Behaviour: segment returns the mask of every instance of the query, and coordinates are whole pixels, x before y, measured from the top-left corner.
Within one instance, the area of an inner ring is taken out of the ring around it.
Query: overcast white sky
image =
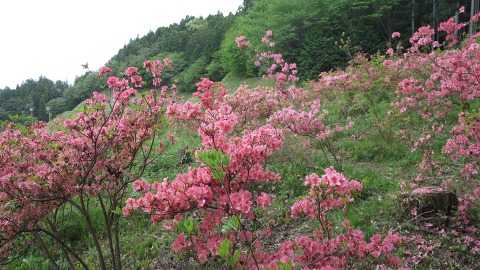
[[[75,76],[84,74],[81,64],[88,63],[91,70],[96,70],[103,65],[132,39],[146,35],[150,30],[154,31],[159,27],[177,23],[188,15],[205,17],[211,14],[215,14],[219,11],[226,15],[230,12],[235,13],[243,0],[138,0],[132,1],[118,0],[8,0],[0,2],[0,90],[7,86],[13,89],[17,85],[30,78],[37,80],[42,75],[53,81],[60,80],[73,83]]]

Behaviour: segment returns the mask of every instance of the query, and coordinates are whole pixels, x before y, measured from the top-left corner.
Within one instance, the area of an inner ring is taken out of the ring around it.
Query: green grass
[[[235,91],[239,86],[243,85],[247,85],[251,88],[260,87],[273,87],[275,84],[273,80],[268,78],[256,77],[245,77],[229,73],[223,78],[222,82],[227,89],[231,92]]]

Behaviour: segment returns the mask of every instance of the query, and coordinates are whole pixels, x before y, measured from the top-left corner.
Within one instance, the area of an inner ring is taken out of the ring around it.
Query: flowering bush
[[[257,55],[258,60],[254,62],[255,66],[259,67],[263,65],[269,77],[275,80],[275,89],[283,92],[287,92],[288,90],[286,87],[289,82],[294,83],[300,79],[295,75],[298,73],[296,63],[288,63],[284,61],[282,54],[274,53],[270,50],[259,53],[261,54]],[[270,48],[274,48],[275,43],[270,40],[273,36],[272,30],[267,30],[266,35],[262,38],[262,42]]]
[[[340,132],[353,126],[353,121],[344,126],[336,125],[334,128],[324,124],[325,117],[328,113],[326,110],[320,111],[321,107],[319,99],[316,99],[311,102],[304,102],[302,107],[309,107],[310,111],[296,110],[292,105],[277,112],[269,118],[269,122],[278,124],[278,125],[286,130],[291,132],[296,135],[308,137],[317,141],[320,143],[320,147],[327,161],[330,161],[327,155],[327,151],[332,156],[337,167],[341,170],[341,157],[339,157],[335,146],[331,137],[334,133]]]
[[[308,196],[295,202],[291,208],[291,217],[296,217],[304,215],[313,220],[318,221],[319,229],[315,230],[313,237],[305,236],[298,237],[293,241],[287,241],[281,244],[279,251],[273,254],[265,261],[270,261],[266,266],[272,269],[276,269],[289,263],[292,269],[296,266],[311,268],[338,269],[351,266],[351,258],[355,257],[363,260],[369,256],[376,259],[383,258],[387,265],[391,267],[397,267],[402,265],[402,261],[391,252],[395,250],[395,245],[401,243],[403,238],[397,234],[391,232],[383,239],[378,233],[372,236],[369,243],[365,242],[363,232],[357,229],[351,228],[348,220],[344,219],[342,223],[342,229],[336,225],[328,214],[340,208],[345,213],[348,204],[353,201],[352,193],[361,190],[362,185],[354,180],[350,181],[331,167],[325,170],[325,174],[320,177],[314,173],[305,178],[305,185],[311,186]],[[387,268],[382,263],[381,268]]]
[[[11,127],[0,133],[0,192],[1,256],[2,260],[8,258],[11,248],[20,244],[18,240],[31,235],[31,240],[35,239],[53,265],[58,268],[53,257],[53,250],[45,245],[44,238],[50,238],[59,246],[70,267],[73,267],[72,255],[84,268],[88,268],[85,262],[58,234],[58,228],[64,220],[58,216],[59,211],[69,206],[76,210],[86,223],[96,250],[100,269],[122,269],[119,239],[119,220],[121,207],[128,185],[139,178],[151,160],[151,156],[158,141],[157,127],[161,119],[161,114],[170,98],[165,87],[159,92],[153,90],[149,93],[139,93],[134,87],[142,86],[142,79],[137,75],[138,69],[130,66],[125,72],[125,78],[109,77],[107,83],[112,90],[112,97],[94,92],[92,98],[85,100],[83,110],[72,119],[57,120],[57,128],[42,123],[32,126],[25,134]],[[100,206],[103,220],[94,222],[89,200],[94,199]],[[100,69],[99,76],[104,77],[112,73],[111,69],[105,67]],[[105,237],[108,241],[108,250],[102,248],[100,240]],[[102,224],[103,228],[95,227],[97,223]],[[157,70],[153,77],[161,75]]]
[[[164,220],[169,227],[169,218],[174,218],[176,225],[183,218],[185,213],[199,209],[203,218],[198,226],[198,231],[182,232],[172,244],[172,249],[177,252],[182,252],[194,249],[200,262],[205,262],[208,258],[217,256],[223,239],[228,239],[234,243],[241,241],[249,245],[253,242],[251,233],[243,229],[228,233],[224,235],[214,228],[222,227],[222,220],[234,216],[239,216],[243,228],[254,219],[254,201],[260,206],[265,207],[270,204],[270,197],[265,193],[257,194],[253,191],[245,190],[246,186],[250,183],[279,180],[279,175],[264,170],[262,165],[266,158],[282,146],[282,135],[270,126],[266,125],[252,131],[244,131],[241,137],[228,137],[237,121],[237,117],[232,112],[229,106],[223,105],[214,110],[206,109],[204,118],[198,130],[203,142],[204,151],[197,151],[196,155],[202,161],[202,166],[195,168],[190,168],[186,174],[179,174],[171,183],[166,179],[161,183],[149,184],[143,181],[135,182],[134,188],[142,193],[140,199],[129,198],[124,209],[124,215],[129,215],[133,209],[139,209],[151,214],[154,224]],[[241,256],[239,260],[247,260]]]
[[[418,184],[431,179],[438,185],[442,184],[447,189],[456,190],[458,194],[465,197],[460,201],[471,204],[475,197],[467,194],[474,194],[474,189],[480,185],[477,177],[479,168],[479,112],[478,99],[480,95],[480,87],[479,82],[480,52],[476,34],[467,38],[461,46],[455,49],[442,51],[438,50],[427,53],[420,53],[419,49],[423,46],[429,46],[433,32],[429,27],[422,27],[410,40],[413,44],[403,59],[399,59],[393,64],[403,69],[412,69],[417,72],[399,82],[397,91],[398,99],[392,103],[395,108],[399,118],[407,119],[402,136],[412,147],[412,151],[421,151],[424,157],[419,166],[423,173],[417,177]],[[452,33],[465,25],[460,24],[455,27],[450,20],[441,24],[440,30],[447,32],[447,40],[451,40],[450,46],[456,43],[456,39]],[[433,44],[437,47],[445,46],[442,44]],[[450,159],[445,158],[446,154]]]

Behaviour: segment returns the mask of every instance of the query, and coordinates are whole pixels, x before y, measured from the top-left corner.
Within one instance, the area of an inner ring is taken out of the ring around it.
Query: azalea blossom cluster
[[[268,87],[259,87],[251,88],[247,85],[241,85],[232,93],[230,93],[224,97],[224,102],[231,107],[233,112],[238,115],[238,120],[237,129],[255,129],[266,123],[266,120],[275,113],[283,108],[288,107],[294,102],[299,102],[311,100],[311,95],[308,90],[301,88],[293,87],[288,89],[288,92],[283,92],[278,91],[274,88]]]
[[[197,92],[192,95],[196,96],[200,100],[200,104],[204,107],[209,109],[213,109],[215,103],[222,103],[224,100],[224,96],[229,93],[226,88],[220,83],[215,83],[207,78],[201,78],[200,82],[196,83],[197,88]]]
[[[245,40],[247,38],[244,36],[240,36],[238,37],[237,37],[235,41],[236,41],[238,47],[242,48],[243,47],[247,47],[249,44],[249,42]]]
[[[297,68],[296,63],[291,63],[285,62],[281,54],[271,52],[270,50],[266,52],[262,52],[255,63],[256,66],[265,65],[267,66],[266,69],[269,77],[275,79],[275,89],[283,92],[287,91],[286,87],[289,82],[296,83],[299,79],[296,75],[298,71]],[[262,40],[266,45],[273,48],[276,44],[268,39],[272,36],[272,31],[268,30]]]
[[[144,61],[143,65],[147,72],[149,72],[153,77],[153,84],[156,88],[160,86],[162,81],[161,77],[163,73],[166,68],[172,69],[172,62],[173,61],[168,58],[164,58],[163,63],[159,60],[156,60],[152,61],[148,60]]]
[[[195,128],[198,128],[198,123],[204,116],[204,110],[209,109],[213,110],[215,108],[220,104],[224,102],[224,98],[228,92],[221,83],[215,83],[207,78],[201,78],[201,81],[197,83],[197,90],[194,94],[200,101],[200,103],[193,103],[189,101],[184,103],[176,102],[167,107],[167,116],[172,119],[186,121],[186,122],[191,121],[198,120],[195,124]]]
[[[429,46],[432,44],[433,40],[433,35],[435,34],[435,30],[433,29],[428,25],[427,26],[423,26],[419,28],[409,40],[412,44],[411,51],[415,52],[419,51],[421,47],[425,46]],[[438,47],[439,45],[437,41],[434,45],[434,47]]]
[[[254,62],[255,66],[259,67],[264,65],[269,77],[275,80],[275,89],[283,92],[287,91],[286,87],[288,83],[295,83],[300,79],[295,75],[298,73],[296,63],[289,63],[285,62],[282,55],[274,53],[271,51],[265,51],[256,56],[258,60]],[[273,35],[272,30],[268,30],[262,40],[269,48],[273,48],[276,44],[270,40]],[[248,46],[248,42],[244,42],[245,36],[236,37],[237,47],[244,47]]]
[[[480,115],[475,115],[468,117],[466,113],[462,112],[459,114],[458,125],[454,126],[451,131],[452,137],[448,139],[443,149],[444,153],[451,154],[452,161],[463,157],[465,159],[469,161],[464,166],[461,171],[468,178],[469,178],[478,173],[479,166],[477,162],[480,157]]]
[[[309,111],[299,110],[296,109],[292,106],[283,109],[277,112],[269,118],[269,122],[278,124],[288,130],[292,131],[294,134],[304,136],[316,138],[319,140],[324,140],[331,136],[334,132],[340,132],[353,126],[355,122],[351,122],[344,126],[337,125],[332,128],[323,123],[328,112],[325,110],[321,111],[321,107],[320,100],[316,99],[312,102],[310,102]],[[305,104],[307,108],[307,104]]]
[[[351,195],[354,191],[358,191],[362,189],[362,184],[354,180],[350,181],[342,174],[335,171],[333,167],[325,169],[325,174],[320,177],[314,173],[305,177],[305,185],[310,186],[309,196],[294,203],[291,209],[291,213],[292,217],[296,217],[299,215],[305,215],[312,219],[316,219],[320,218],[323,224],[330,221],[324,219],[326,212],[343,207],[345,212],[347,204],[353,201]]]
[[[295,109],[293,105],[276,112],[268,119],[269,122],[281,128],[286,132],[291,132],[295,136],[303,136],[320,143],[320,147],[328,162],[328,158],[326,154],[327,150],[332,155],[337,167],[341,169],[342,166],[340,158],[337,154],[337,148],[331,138],[335,133],[339,133],[354,126],[354,122],[351,121],[347,124],[343,126],[336,124],[333,128],[325,124],[325,118],[328,113],[326,110],[321,110],[320,100],[316,99],[310,102],[302,102],[302,108],[308,108],[311,110]]]
[[[450,41],[449,47],[450,46],[452,46],[458,43],[458,39],[455,33],[463,28],[466,25],[463,23],[456,23],[453,17],[444,22],[440,23],[439,30],[442,31],[446,32],[448,35],[444,38],[449,41]]]
[[[45,161],[51,159],[55,160],[60,154],[56,148],[62,145],[52,146],[57,138],[63,138],[64,133],[55,133],[52,137],[42,123],[37,126],[37,130],[25,134],[14,128],[11,123],[0,135],[0,225],[1,245],[0,252],[1,258],[7,258],[14,243],[15,238],[25,231],[33,230],[41,219],[67,200],[66,197],[55,200],[61,193],[66,185],[71,191],[76,192],[75,188],[63,183],[61,174],[66,170],[62,168],[65,162],[51,166]],[[37,203],[43,199],[43,204]],[[58,173],[55,169],[59,169]]]
[[[375,99],[379,97],[378,89],[382,89],[386,94],[395,91],[395,84],[410,73],[412,69],[404,69],[400,59],[394,62],[391,58],[395,54],[392,48],[389,48],[390,54],[384,55],[374,55],[374,56],[358,53],[345,70],[338,70],[320,73],[318,82],[317,80],[310,83],[323,100],[337,101],[338,97],[338,92],[345,94],[350,93],[353,98],[345,105],[352,104],[356,104],[359,102],[355,98],[359,96],[364,96],[369,103],[370,110],[374,113],[376,121],[382,122],[385,118],[377,114]],[[377,87],[371,87],[373,83]]]
[[[370,243],[365,242],[363,232],[359,230],[350,228],[347,220],[343,223],[347,232],[334,237],[329,241],[324,240],[316,237],[314,238],[306,236],[297,237],[294,241],[287,241],[282,244],[276,258],[265,265],[269,269],[277,269],[279,262],[285,264],[293,261],[292,266],[299,266],[303,269],[341,269],[351,267],[348,262],[353,258],[361,259],[372,258],[378,261],[384,262],[379,265],[380,269],[410,269],[401,267],[402,263],[401,259],[394,255],[395,246],[402,242],[402,238],[399,235],[390,233],[382,239],[380,235],[376,234],[370,238]]]
[[[238,116],[238,126],[245,129],[252,129],[257,128],[264,124],[266,119],[283,106],[285,100],[282,95],[281,97],[279,92],[271,88],[261,88],[259,87],[252,89],[245,85],[241,85],[235,92],[225,96],[225,103],[229,105]]]

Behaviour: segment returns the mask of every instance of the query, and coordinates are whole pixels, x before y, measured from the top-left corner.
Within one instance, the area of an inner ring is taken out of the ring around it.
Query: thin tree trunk
[[[470,17],[472,18],[478,11],[478,0],[471,0]],[[476,23],[472,21],[470,21],[469,26],[469,35],[473,35],[475,33],[476,29]]]
[[[115,239],[115,260],[116,264],[118,267],[118,269],[122,269],[121,257],[120,246],[119,227],[120,229],[119,219],[120,217],[118,213],[115,213],[113,217],[114,220],[113,231]]]
[[[39,244],[42,251],[45,257],[49,260],[52,267],[56,270],[60,270],[59,266],[58,265],[53,258],[51,254],[47,248],[43,240],[39,234],[38,232],[33,232],[34,235],[38,244]]]
[[[458,33],[458,30],[456,30],[457,26],[459,23],[459,3],[457,0],[456,4],[455,21],[455,26],[454,35],[455,39],[459,40],[457,39],[459,39]]]
[[[92,237],[95,247],[101,268],[103,270],[107,270],[104,257],[96,230],[88,213],[83,196],[81,194],[80,197],[81,209],[79,209],[87,224],[88,229]]]
[[[437,1],[435,0],[433,0],[433,24],[434,32],[433,41],[438,41],[437,26]],[[433,47],[433,42],[432,44],[432,49]]]
[[[67,254],[69,253],[65,246],[66,245],[60,245],[60,247],[68,264],[70,269],[73,270],[76,268],[74,266],[69,255]],[[58,232],[54,223],[52,222],[48,222],[50,226],[51,232],[55,237],[59,238],[58,236]]]
[[[53,239],[61,246],[62,250],[66,250],[68,253],[72,254],[73,257],[87,270],[89,269],[85,262],[67,245],[56,235],[52,233],[52,232],[45,229],[39,229],[39,231],[44,233],[51,237]]]
[[[415,0],[412,0],[412,7],[411,20],[412,36],[415,34]]]
[[[112,232],[112,222],[110,218],[111,213],[111,209],[107,209],[104,202],[103,201],[102,197],[98,194],[97,198],[100,204],[104,217],[106,230],[107,230],[107,236],[109,245],[111,261],[113,269],[117,269],[115,262],[115,254],[113,241]]]

